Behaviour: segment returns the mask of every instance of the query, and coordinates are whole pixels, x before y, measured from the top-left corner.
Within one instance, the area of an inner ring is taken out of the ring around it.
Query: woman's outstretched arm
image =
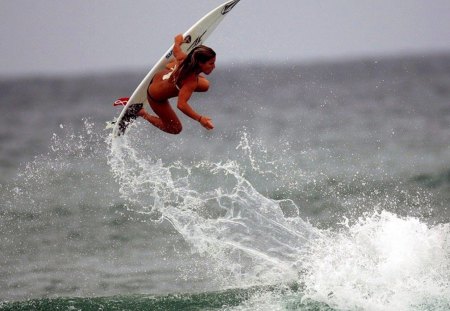
[[[213,129],[214,127],[210,117],[201,115],[194,110],[189,104],[188,101],[195,90],[197,86],[197,80],[192,78],[185,81],[179,93],[178,97],[178,101],[177,108],[181,110],[185,114],[191,118],[197,121],[204,127],[207,129]]]

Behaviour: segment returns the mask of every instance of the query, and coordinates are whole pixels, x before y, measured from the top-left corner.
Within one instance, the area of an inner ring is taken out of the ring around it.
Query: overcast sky
[[[430,52],[450,52],[450,0],[241,0],[206,42],[218,52],[217,64],[260,62],[300,62],[407,54],[426,55]],[[20,76],[30,74],[55,74],[97,72],[146,68],[150,69],[168,48],[175,34],[183,32],[206,13],[225,1],[219,0],[0,0],[0,76]]]

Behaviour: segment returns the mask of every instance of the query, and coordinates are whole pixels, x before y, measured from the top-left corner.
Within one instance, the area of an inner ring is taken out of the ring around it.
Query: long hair
[[[216,54],[214,50],[208,47],[203,45],[199,45],[192,50],[183,61],[175,70],[173,74],[174,80],[176,84],[182,82],[189,74],[194,73],[199,69],[199,63],[204,63],[210,60],[216,56]]]

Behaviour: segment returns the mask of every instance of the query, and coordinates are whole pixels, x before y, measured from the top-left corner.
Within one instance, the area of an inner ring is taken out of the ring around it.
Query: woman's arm
[[[176,60],[178,64],[182,62],[186,57],[187,55],[186,53],[182,51],[181,46],[182,43],[184,43],[184,39],[182,34],[177,34],[179,35],[175,36],[174,41],[173,53]]]
[[[182,34],[178,34],[174,39],[174,43],[173,52],[174,59],[172,60],[167,64],[166,65],[166,69],[168,69],[172,70],[178,65],[186,58],[187,54],[182,51],[181,46],[184,42],[183,36]]]
[[[178,95],[178,99],[177,108],[181,110],[185,114],[191,118],[201,123],[202,126],[208,129],[214,128],[210,118],[206,116],[203,116],[197,113],[188,103],[188,101],[193,93],[197,86],[197,81],[196,77],[192,78],[189,78],[184,81],[183,85],[180,90]]]

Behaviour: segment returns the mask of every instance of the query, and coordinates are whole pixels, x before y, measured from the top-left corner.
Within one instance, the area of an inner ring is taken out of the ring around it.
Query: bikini
[[[158,104],[162,104],[166,103],[166,100],[157,100],[153,98],[149,92],[148,87],[147,90],[147,99],[149,103],[151,101]],[[149,83],[151,84],[153,80]]]

